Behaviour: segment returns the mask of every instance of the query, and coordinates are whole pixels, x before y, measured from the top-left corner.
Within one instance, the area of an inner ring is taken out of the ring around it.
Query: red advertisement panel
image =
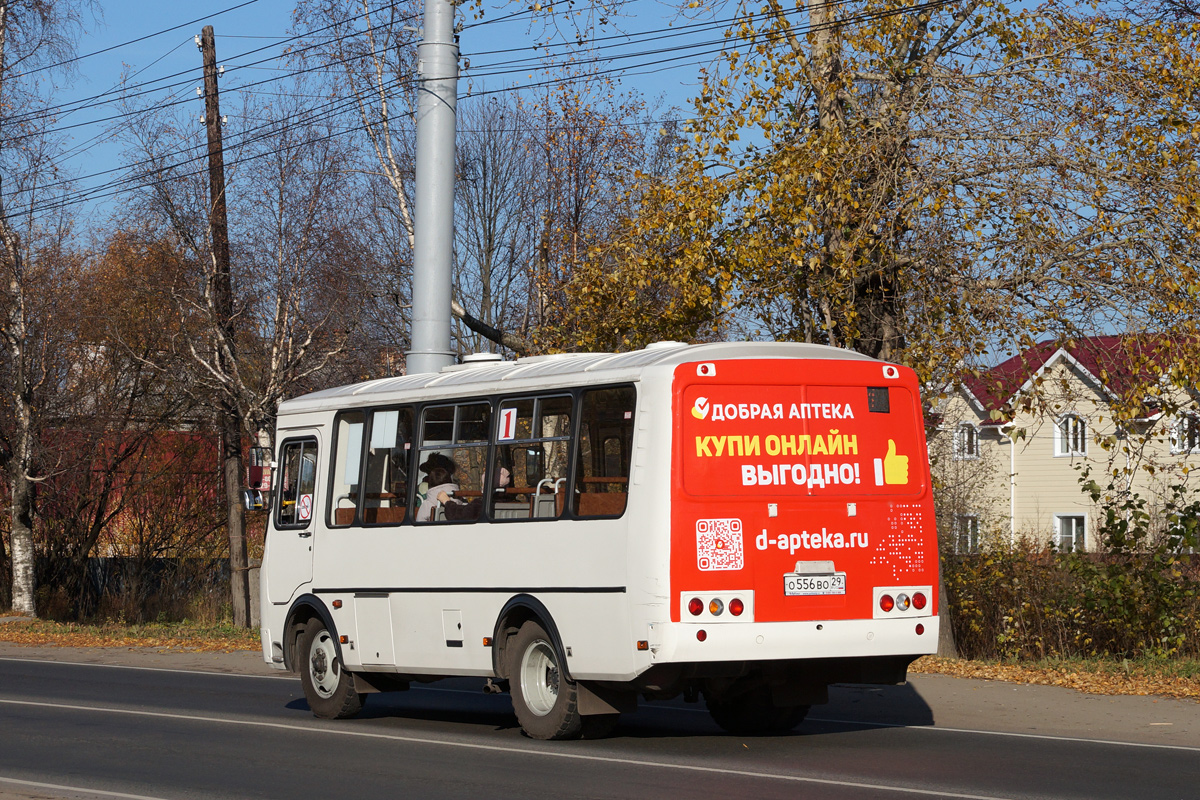
[[[878,362],[765,360],[684,364],[675,372],[675,461],[673,479],[672,579],[678,620],[678,592],[754,589],[757,621],[871,617],[875,586],[937,586],[937,551],[924,430],[916,380],[912,371]]]

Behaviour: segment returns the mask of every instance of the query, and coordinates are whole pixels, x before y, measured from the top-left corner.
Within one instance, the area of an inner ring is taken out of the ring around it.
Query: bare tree
[[[482,324],[527,338],[530,334],[532,285],[529,266],[534,262],[539,224],[530,207],[537,163],[528,139],[530,121],[521,102],[493,97],[460,104],[460,133],[458,151],[458,180],[456,198],[459,222],[456,226],[457,296]],[[481,343],[476,340],[467,349],[480,350]]]
[[[231,326],[227,324],[214,292],[215,269],[203,182],[193,161],[170,156],[180,150],[179,127],[173,120],[140,120],[126,132],[151,188],[131,200],[131,206],[156,220],[161,235],[175,242],[193,268],[173,285],[173,300],[181,322],[170,352],[185,356],[187,380],[179,389],[214,407],[222,405],[237,412],[242,434],[255,441],[272,430],[277,402],[338,358],[359,321],[353,307],[355,296],[341,264],[348,254],[355,259],[355,223],[349,215],[354,206],[346,164],[352,161],[331,121],[287,98],[265,107],[246,106],[241,117],[259,121],[259,128],[243,147],[235,143],[226,162],[233,166],[227,185],[232,218],[230,236],[233,257],[234,311]],[[235,598],[235,623],[249,625],[249,616]],[[230,514],[240,518],[244,511],[230,499]]]
[[[406,319],[408,287],[411,276],[413,237],[412,191],[415,174],[414,162],[416,93],[415,81],[420,3],[410,2],[374,7],[365,0],[349,9],[331,0],[304,0],[297,9],[297,17],[310,39],[299,49],[306,61],[324,62],[335,75],[333,92],[337,98],[348,98],[377,165],[374,177],[383,179],[388,190],[387,202],[379,209],[387,216],[385,228],[398,238],[393,246],[398,252],[394,315]],[[471,331],[518,353],[530,352],[531,344],[513,331],[497,329],[488,319],[494,310],[490,301],[479,317],[454,300],[450,311]],[[469,286],[468,293],[492,282],[491,262],[481,264],[485,272],[463,276],[463,264],[457,264],[460,287]],[[466,269],[478,267],[482,262],[470,261]],[[376,190],[374,196],[383,200],[384,192]],[[466,342],[470,335],[464,334],[459,341]]]
[[[8,180],[0,185],[0,267],[4,271],[0,335],[8,362],[9,378],[7,396],[13,421],[5,454],[9,478],[12,607],[23,614],[35,614],[33,552],[33,495],[35,450],[35,388],[39,380],[35,356],[37,332],[31,324],[29,302],[31,270],[36,269],[34,250],[43,223],[33,212],[33,200],[41,196],[37,184],[53,167],[51,143],[41,133],[47,121],[40,76],[62,62],[71,50],[82,12],[91,5],[85,0],[33,0],[19,3],[0,0],[0,127],[0,171]],[[13,212],[12,205],[25,205],[25,213]]]

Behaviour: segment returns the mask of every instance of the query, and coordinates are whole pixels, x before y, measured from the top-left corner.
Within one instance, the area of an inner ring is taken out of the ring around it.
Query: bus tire
[[[810,707],[806,705],[794,706],[777,706],[773,703],[769,689],[762,687],[731,698],[716,699],[706,695],[706,704],[713,719],[722,729],[731,734],[741,736],[780,734],[790,731],[804,720]]]
[[[353,676],[343,669],[334,637],[320,618],[313,618],[307,624],[300,638],[299,667],[305,697],[314,716],[325,719],[337,719],[350,717],[358,713],[363,705],[363,696],[355,690]]]
[[[552,639],[540,624],[532,620],[524,623],[506,647],[508,658],[507,672],[514,711],[522,728],[531,738],[543,740],[579,739],[583,732],[583,719],[578,709],[578,692],[576,684],[563,676],[560,669],[558,652]]]

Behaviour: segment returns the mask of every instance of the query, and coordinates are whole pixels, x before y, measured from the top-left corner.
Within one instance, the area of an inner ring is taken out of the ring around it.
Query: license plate
[[[803,574],[789,573],[784,575],[784,590],[785,596],[833,595],[844,595],[846,591],[846,572],[836,572],[831,574]]]

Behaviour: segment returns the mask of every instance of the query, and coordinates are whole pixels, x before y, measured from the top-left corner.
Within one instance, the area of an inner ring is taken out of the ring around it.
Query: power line
[[[488,72],[478,71],[464,72],[464,77],[478,78],[506,75],[525,71],[530,65],[546,69],[547,64],[528,58],[487,65]],[[603,46],[599,49],[619,49],[628,44],[630,38],[642,37],[639,41],[651,41],[661,38],[670,38],[680,35],[674,32],[681,29],[673,27],[656,29],[631,35],[615,35],[601,38],[595,41],[626,40],[621,42]],[[243,52],[232,57],[234,59],[254,54],[286,42],[298,40],[365,16],[376,11],[395,6],[393,1],[369,10],[363,14],[358,14],[303,34],[283,39],[269,46]],[[10,141],[18,141],[48,132],[53,133],[74,129],[88,125],[114,121],[141,113],[139,110],[112,115],[22,136],[11,137]],[[64,112],[64,116],[78,109],[78,105],[113,94],[114,89],[103,94],[75,101],[70,104],[41,110],[33,114],[11,120],[12,124],[19,124],[50,116],[56,110],[62,110],[75,103],[76,107]],[[192,83],[195,79],[191,69],[148,82],[154,83],[181,75],[188,75],[187,80],[138,92],[124,94],[122,98],[127,100],[157,91],[161,91]],[[684,28],[710,29],[743,19],[752,19],[761,15],[750,15],[691,25]],[[655,52],[662,53],[677,52],[682,49],[723,46],[726,40],[722,39],[690,44],[682,48],[669,48]],[[290,71],[279,78],[330,69],[331,64],[322,64],[314,67]],[[246,64],[234,65],[226,71],[232,72],[277,60],[278,55]],[[300,53],[323,46],[331,41],[339,41],[347,37],[339,36],[327,41],[315,42],[295,52]],[[533,45],[528,47],[493,52],[512,52],[544,49],[547,45]],[[861,16],[875,17],[892,13],[902,13],[918,9],[922,6],[912,8]],[[614,57],[612,60],[642,57],[643,51]],[[253,86],[262,85],[264,80],[229,89],[234,92]],[[595,63],[603,59],[594,57],[578,63]],[[848,4],[856,0],[838,0],[833,5]],[[379,52],[363,53],[360,57],[375,57]],[[925,4],[931,6],[947,4],[951,0],[942,0],[942,2]],[[576,46],[568,42],[552,45],[556,47]],[[165,106],[177,105],[187,100],[178,100]],[[836,24],[846,24],[853,22],[852,18]],[[706,51],[703,55],[719,52],[719,48],[713,51]],[[407,16],[403,21],[411,21],[415,16]],[[501,66],[510,66],[512,69],[500,70]],[[514,16],[526,13],[520,12]]]
[[[139,175],[131,176],[76,193],[72,193],[53,203],[33,206],[22,213],[42,212],[73,205],[90,200],[103,199],[119,194],[126,190],[132,190],[152,185],[154,183],[143,183],[136,185],[138,181],[144,181],[146,177]],[[630,67],[622,68],[615,68],[593,72],[567,79],[558,78],[511,86],[500,89],[471,92],[468,96],[479,97],[494,94],[518,91],[592,79],[616,72],[628,73]],[[867,21],[893,15],[938,7],[951,4],[954,0],[935,0],[910,8],[865,14],[837,22],[838,25],[850,24],[857,21]],[[307,120],[300,120],[293,124],[311,124],[319,120],[328,119],[337,114],[342,113],[357,102],[357,98],[351,97],[317,115],[311,115]],[[657,59],[645,64],[633,65],[633,69],[641,67],[653,67],[652,71],[657,71],[663,68],[664,63],[694,57],[695,53],[672,59]],[[286,122],[283,128],[251,138],[243,134],[243,139],[233,147],[242,148],[262,139],[279,133],[288,126]],[[654,51],[650,53],[622,54],[621,58],[655,55],[659,55],[665,52],[679,52],[694,47],[688,46]],[[365,130],[366,125],[359,125],[334,132],[320,139],[311,141],[319,141],[336,136]],[[412,84],[412,79],[397,79],[385,88],[389,89]],[[308,70],[299,70],[285,75],[247,85],[260,85],[279,78],[301,73]],[[175,164],[170,165],[165,169],[176,169],[197,159],[189,158]],[[234,160],[235,164],[269,155],[273,150],[241,160]],[[127,166],[87,176],[91,177],[129,169]],[[727,40],[721,40],[721,46],[714,51],[702,53],[709,56],[712,52],[718,53],[724,50]],[[617,57],[604,59],[596,58],[589,60],[593,63],[616,61]],[[158,159],[148,159],[133,166],[148,164]],[[259,129],[276,126],[276,122],[264,124]],[[818,26],[807,26],[807,30],[817,30]],[[198,173],[190,173],[180,177],[191,177]],[[174,154],[183,154],[187,150],[179,150]],[[806,32],[803,27],[795,32]],[[411,115],[405,114],[398,117],[403,118]],[[709,45],[713,43],[705,43],[697,46]]]
[[[588,41],[589,45],[598,42],[612,42],[596,48],[589,47],[585,52],[619,50],[626,46],[670,39],[693,33],[710,31],[732,24],[776,17],[772,12],[760,12],[719,19],[687,26],[673,26],[648,30],[632,34],[617,34]],[[956,0],[935,0],[912,8],[874,12],[818,26],[801,26],[792,30],[801,34],[822,29],[829,29],[860,21],[868,21],[886,16],[950,4]],[[469,53],[470,57],[558,48],[581,47],[580,43],[563,42],[554,44]],[[487,64],[484,68],[513,67],[509,72],[524,71],[528,65],[545,66],[545,60],[531,57]],[[724,36],[719,39],[691,43],[654,52],[668,53],[720,44],[724,46],[729,40]],[[829,6],[849,5],[860,0],[837,0]],[[633,56],[646,55],[648,51],[637,51]],[[594,58],[586,60],[593,62],[605,59]],[[797,9],[794,13],[802,13],[804,9]]]
[[[144,113],[140,110],[123,112],[100,118],[16,136],[9,137],[8,142],[16,142],[42,135],[58,133],[90,125],[119,120]],[[231,87],[230,91],[239,91],[245,88],[257,86],[305,74],[327,70],[336,63],[347,63],[347,59],[289,71],[287,73],[244,84],[239,87]],[[137,97],[155,91],[193,84],[196,78],[192,77],[187,80],[145,92],[137,93],[124,97]],[[275,59],[269,58],[246,65],[235,65],[225,71],[229,73]],[[188,102],[187,98],[157,105],[158,109],[166,108]],[[384,50],[373,53],[367,53],[357,57],[373,56]],[[15,122],[15,124],[28,121],[23,119]],[[320,46],[328,42],[324,42],[311,47]]]
[[[201,153],[161,167],[162,162],[176,156],[183,156],[197,149],[199,145],[183,148],[127,165],[84,176],[83,179],[121,172],[132,171],[139,167],[153,168],[159,172],[170,171],[205,158],[205,154]],[[106,183],[78,191],[78,199],[60,205],[74,205],[90,199],[104,199],[120,192],[124,187],[141,188],[152,184],[132,185],[145,179],[144,174],[134,174],[127,177],[113,180]],[[234,151],[281,133],[290,123],[271,121],[241,133],[242,138],[228,145],[226,149]],[[314,124],[325,121],[349,110],[357,101],[356,97],[345,98],[339,105],[317,111],[289,125]],[[402,85],[410,83],[411,79],[396,79],[393,84],[385,85],[385,89],[398,88]],[[46,189],[70,184],[76,181],[63,181],[46,185],[39,188]],[[231,166],[239,163],[236,158],[230,161]],[[203,173],[203,169],[183,177]],[[96,194],[109,189],[118,191]],[[366,126],[359,126],[356,130],[364,130]],[[401,118],[411,115],[402,113]],[[260,131],[257,136],[250,135]]]
[[[162,91],[193,83],[196,79],[194,67],[141,83],[124,87],[120,92],[122,100],[137,97],[157,91]],[[67,114],[118,93],[119,86],[107,91],[54,106],[50,106],[25,115],[8,119],[9,124],[20,124],[51,117],[57,113]],[[383,9],[396,6],[395,0],[391,0],[367,11],[298,35],[280,38],[272,44],[242,52],[225,59],[226,63],[322,32]],[[226,71],[232,71],[276,60],[281,56],[273,56],[243,65],[234,65]],[[184,80],[131,93],[129,90],[148,86],[182,76],[187,76]],[[326,41],[316,42],[293,53],[301,53],[346,37],[334,37]],[[417,16],[411,15],[401,19],[405,21],[413,21]]]
[[[51,65],[31,69],[10,77],[17,79],[35,73],[60,67],[134,44],[213,18],[253,4],[260,0],[246,0],[246,2],[195,19],[181,24],[114,45],[106,48],[82,55],[73,57]]]

